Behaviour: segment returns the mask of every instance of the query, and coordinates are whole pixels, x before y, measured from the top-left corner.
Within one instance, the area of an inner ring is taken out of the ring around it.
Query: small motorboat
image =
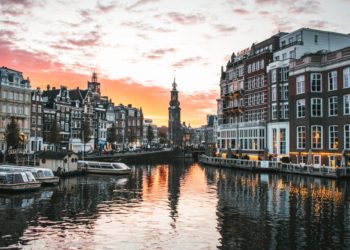
[[[131,172],[131,168],[126,165],[126,164],[118,162],[107,162],[87,161],[78,161],[78,168],[82,171],[89,173],[100,174],[128,174]]]
[[[0,172],[0,193],[1,191],[10,192],[21,192],[26,191],[37,190],[41,187],[41,183],[37,181],[36,180],[32,173],[28,171],[24,172],[18,172]]]
[[[0,171],[6,171],[4,172],[11,171],[20,171],[20,172],[24,171],[28,171],[32,173],[37,181],[41,182],[44,185],[57,185],[59,182],[59,177],[54,176],[53,172],[51,169],[45,168],[41,168],[25,166],[7,165],[0,165]]]

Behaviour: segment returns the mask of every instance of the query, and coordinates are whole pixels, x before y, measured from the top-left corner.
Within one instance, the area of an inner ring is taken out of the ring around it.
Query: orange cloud
[[[30,78],[31,82],[32,88],[38,87],[45,89],[48,84],[58,87],[63,84],[69,88],[86,88],[87,82],[91,76],[74,72],[74,68],[66,69],[65,65],[55,61],[48,53],[37,53],[11,48],[11,43],[3,43],[0,38],[0,65],[23,72],[24,76]],[[135,107],[142,107],[144,116],[152,118],[157,125],[168,125],[168,110],[170,97],[171,83],[169,83],[169,89],[158,86],[147,86],[130,78],[125,78],[113,80],[104,77],[100,77],[101,87],[101,94],[107,96],[116,104],[122,103],[125,104],[131,104]],[[191,124],[192,128],[206,123],[206,114],[215,112],[216,106],[215,100],[219,94],[215,92],[211,93],[196,93],[191,95],[182,93],[180,88],[179,98],[182,111],[181,116],[181,120]]]

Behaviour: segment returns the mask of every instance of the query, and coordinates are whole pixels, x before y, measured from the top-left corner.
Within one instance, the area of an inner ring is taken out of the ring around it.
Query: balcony
[[[266,126],[266,122],[264,121],[253,121],[251,122],[242,122],[236,123],[222,124],[218,126],[218,130],[236,129],[242,128],[259,127],[264,127]]]

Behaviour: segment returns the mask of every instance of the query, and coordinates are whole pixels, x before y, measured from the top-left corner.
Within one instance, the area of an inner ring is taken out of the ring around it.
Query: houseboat
[[[32,173],[36,180],[40,182],[44,185],[57,185],[59,182],[59,177],[54,176],[53,171],[50,169],[45,168],[29,167],[25,167],[13,165],[0,165],[0,171],[20,171],[20,172],[24,171],[28,171]]]
[[[41,183],[37,181],[36,180],[32,173],[28,171],[26,172],[21,172],[17,171],[19,172],[0,172],[0,192],[19,192],[35,190],[39,189],[41,187]]]
[[[82,171],[87,173],[102,174],[129,174],[131,171],[130,167],[123,163],[117,162],[107,162],[87,161],[78,161],[78,166],[81,172]]]

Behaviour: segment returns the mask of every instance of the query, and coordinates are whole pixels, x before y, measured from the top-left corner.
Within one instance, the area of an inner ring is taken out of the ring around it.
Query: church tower
[[[88,89],[89,89],[94,92],[99,94],[100,95],[101,95],[100,88],[100,83],[98,81],[97,77],[97,73],[95,72],[93,72],[91,79],[91,81],[88,81]]]
[[[169,131],[168,131],[170,143],[173,146],[181,146],[181,112],[180,103],[178,100],[178,96],[177,85],[174,76],[174,81],[172,85],[171,95],[171,99],[170,101],[168,111],[169,109],[169,114],[168,127]]]

